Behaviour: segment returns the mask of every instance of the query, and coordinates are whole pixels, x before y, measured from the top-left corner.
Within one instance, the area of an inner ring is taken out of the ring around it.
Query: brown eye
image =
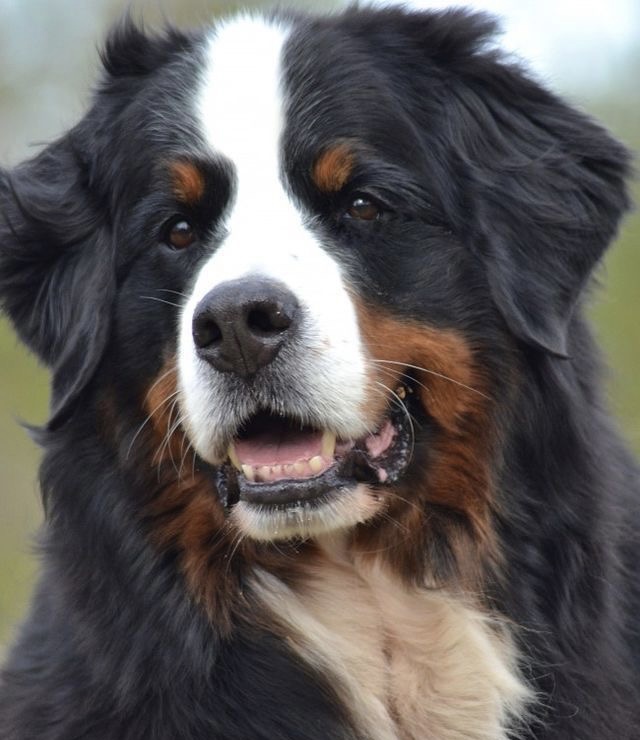
[[[369,199],[363,196],[357,196],[351,203],[346,212],[346,216],[349,218],[367,221],[371,221],[379,219],[382,213],[382,212],[379,206]]]
[[[167,232],[166,243],[174,249],[179,250],[186,249],[194,243],[196,239],[195,231],[189,222],[185,220],[178,220],[171,225]]]

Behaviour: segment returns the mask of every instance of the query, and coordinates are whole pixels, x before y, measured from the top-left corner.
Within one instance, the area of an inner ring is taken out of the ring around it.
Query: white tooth
[[[293,467],[294,469],[296,474],[300,475],[304,475],[307,471],[307,463],[303,461],[299,461],[295,463],[294,463]]]
[[[283,470],[285,475],[288,477],[292,477],[294,475],[295,469],[295,465],[291,464],[288,464],[283,466]]]
[[[335,450],[336,440],[336,435],[329,431],[324,431],[322,436],[321,447],[321,454],[325,459],[329,459],[333,458]]]
[[[255,473],[256,479],[264,481],[268,481],[270,478],[271,469],[270,466],[260,466],[255,469]]]
[[[250,481],[254,481],[255,477],[254,470],[252,466],[243,464],[241,468],[243,473],[248,480]]]
[[[309,466],[314,473],[318,473],[324,466],[324,462],[321,456],[315,456],[309,460]]]
[[[234,444],[232,442],[228,448],[228,456],[230,460],[233,465],[237,470],[241,471],[243,468],[236,453]]]
[[[283,467],[280,465],[273,465],[275,466],[271,466],[271,478],[282,478],[284,474],[283,471]]]

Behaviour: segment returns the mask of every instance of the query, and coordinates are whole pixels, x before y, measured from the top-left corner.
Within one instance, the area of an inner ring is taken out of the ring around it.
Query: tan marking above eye
[[[173,189],[175,196],[182,202],[192,205],[197,204],[202,198],[204,194],[205,186],[204,176],[200,170],[195,164],[185,161],[178,161],[173,163],[170,168],[172,177]]]
[[[313,181],[319,190],[330,193],[340,191],[348,181],[352,173],[355,162],[355,155],[346,143],[342,142],[326,149],[316,160],[311,173]]]
[[[185,249],[193,244],[196,239],[196,235],[194,229],[188,221],[183,219],[174,223],[168,233],[167,240],[168,244],[175,249],[180,250]]]
[[[381,214],[381,210],[379,206],[372,201],[362,196],[357,196],[351,203],[345,214],[350,218],[360,220],[370,221],[378,219]]]

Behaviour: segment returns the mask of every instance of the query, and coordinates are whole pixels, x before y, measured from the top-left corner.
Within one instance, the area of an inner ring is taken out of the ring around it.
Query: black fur
[[[284,146],[287,177],[303,208],[318,217],[318,228],[359,291],[396,315],[460,330],[484,351],[490,376],[511,373],[495,391],[501,402],[501,445],[495,472],[497,495],[495,521],[504,562],[500,578],[490,575],[487,600],[516,625],[525,674],[539,698],[518,737],[542,740],[634,740],[640,726],[640,580],[635,572],[640,552],[640,477],[603,406],[598,355],[580,312],[584,289],[628,206],[629,153],[596,124],[547,91],[492,48],[493,23],[484,16],[460,12],[413,14],[391,10],[350,12],[327,19],[297,18],[285,63],[292,96]],[[208,197],[190,215],[202,238],[193,250],[177,253],[162,243],[162,230],[177,208],[161,164],[176,153],[198,150],[199,138],[188,112],[189,96],[203,50],[202,36],[172,32],[151,38],[126,21],[111,36],[103,54],[104,74],[86,117],[65,136],[0,180],[0,298],[23,341],[53,370],[51,419],[39,435],[45,450],[41,479],[47,514],[42,540],[43,567],[33,606],[1,677],[0,736],[3,740],[136,739],[315,740],[359,738],[331,678],[300,662],[283,639],[250,609],[235,613],[231,636],[223,636],[189,595],[173,550],[159,551],[148,536],[144,510],[159,485],[154,464],[128,453],[144,414],[140,401],[175,345],[176,307],[140,296],[165,297],[184,291],[198,264],[223,238],[216,220],[233,191],[224,164],[203,158]],[[365,141],[370,148],[367,169],[358,175],[398,217],[377,225],[373,238],[331,219],[337,203],[316,193],[306,174],[319,147],[341,136]],[[318,101],[330,91],[332,103],[317,121]],[[105,421],[106,391],[118,418]],[[247,564],[234,564],[240,590]]]

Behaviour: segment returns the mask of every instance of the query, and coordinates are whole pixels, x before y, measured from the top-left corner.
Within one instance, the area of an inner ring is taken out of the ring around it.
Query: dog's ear
[[[493,297],[512,333],[528,344],[556,356],[567,356],[567,329],[582,290],[616,232],[621,216],[630,205],[625,182],[630,173],[630,153],[592,120],[551,93],[511,62],[503,61],[495,51],[484,48],[487,33],[486,18],[481,16],[477,27],[482,31],[475,52],[454,64],[457,79],[450,88],[447,107],[448,126],[455,139],[455,150],[461,153],[460,167],[465,176],[472,228],[466,233],[484,259]]]
[[[109,227],[102,218],[89,192],[87,166],[74,143],[72,133],[47,147],[39,155],[10,172],[0,171],[0,299],[2,307],[12,321],[20,337],[52,371],[52,392],[51,413],[48,428],[56,428],[68,418],[83,390],[91,379],[103,353],[109,335],[114,287],[113,248]]]
[[[468,245],[480,255],[486,269],[494,301],[514,335],[529,345],[558,356],[567,355],[567,329],[582,289],[616,232],[622,214],[630,205],[624,182],[630,174],[630,156],[626,149],[587,116],[572,108],[495,49],[496,24],[490,16],[458,10],[439,13],[411,14],[404,16],[404,35],[423,58],[424,78],[416,83],[415,67],[408,85],[419,88],[415,96],[417,115],[423,119],[427,137],[438,129],[439,141],[429,140],[430,149],[439,148],[442,159],[451,157],[449,189],[457,180],[460,194],[456,228]],[[449,152],[442,151],[443,141]]]
[[[466,153],[470,190],[468,202],[472,204],[476,245],[485,260],[493,298],[514,335],[529,344],[557,356],[567,356],[567,331],[575,306],[590,275],[616,233],[621,216],[629,205],[625,184],[629,169],[629,156],[626,150],[590,119],[576,111],[513,68],[489,63],[480,67],[458,96],[457,105],[464,113],[457,126],[469,126],[467,132],[459,131],[460,138],[468,141],[474,130],[475,139]]]

